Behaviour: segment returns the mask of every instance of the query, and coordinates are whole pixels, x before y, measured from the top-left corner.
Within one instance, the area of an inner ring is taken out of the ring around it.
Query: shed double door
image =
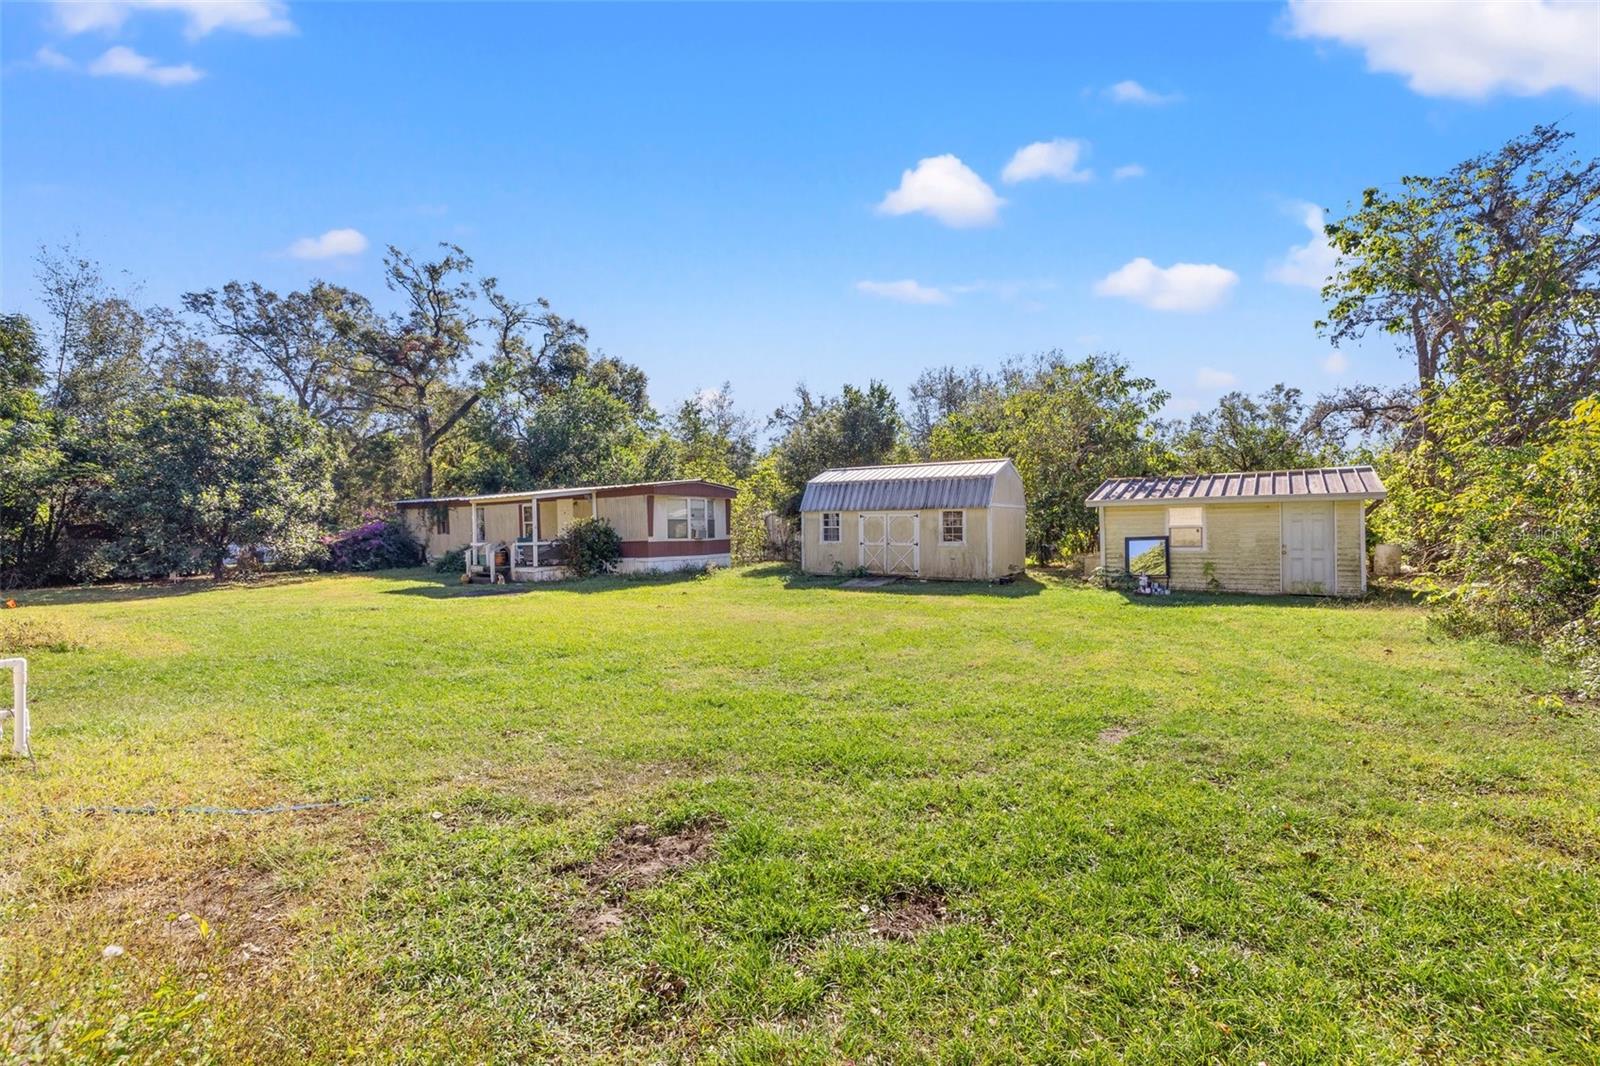
[[[864,569],[874,574],[916,576],[920,573],[919,514],[910,512],[890,512],[886,513],[862,513],[859,517],[860,558]]]
[[[1284,503],[1282,509],[1283,547],[1283,590],[1288,593],[1322,595],[1335,593],[1334,562],[1334,513],[1332,503]]]

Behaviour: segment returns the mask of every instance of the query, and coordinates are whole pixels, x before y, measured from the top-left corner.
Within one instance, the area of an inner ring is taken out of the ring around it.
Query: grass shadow
[[[1413,608],[1419,602],[1412,598],[1392,595],[1387,591],[1374,591],[1363,597],[1320,596],[1284,594],[1208,593],[1175,590],[1166,595],[1141,595],[1127,589],[1110,590],[1132,605],[1155,609],[1174,609],[1178,608],[1268,606],[1291,608],[1351,609],[1356,608]]]
[[[851,576],[808,574],[785,564],[771,564],[752,568],[743,572],[741,576],[781,580],[787,589],[802,591],[813,590],[838,590],[864,594],[931,597],[972,596],[1011,599],[1018,599],[1040,594],[1047,586],[1024,572],[1008,582],[923,580],[906,578],[872,588],[842,588]]]
[[[72,605],[178,598],[208,592],[273,588],[302,584],[323,575],[310,572],[264,574],[246,579],[214,581],[209,577],[195,576],[172,581],[130,582],[91,586],[50,587],[14,590],[0,594],[0,603],[9,598],[15,600],[19,607]]]
[[[699,570],[674,570],[639,574],[598,576],[589,578],[507,583],[502,585],[462,584],[458,574],[440,574],[430,571],[409,571],[389,572],[388,576],[407,578],[417,583],[405,587],[383,590],[385,595],[414,596],[435,599],[461,599],[486,596],[531,595],[547,592],[603,593],[647,586],[674,585],[705,579],[708,572]]]

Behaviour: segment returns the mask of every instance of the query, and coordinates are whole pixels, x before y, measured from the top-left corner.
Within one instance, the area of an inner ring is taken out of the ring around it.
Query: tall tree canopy
[[[1160,467],[1163,453],[1153,434],[1152,418],[1169,396],[1151,379],[1135,376],[1124,361],[1104,354],[1070,362],[1057,350],[1005,365],[997,385],[936,425],[930,436],[930,453],[936,459],[1008,456],[1013,459],[1024,482],[1028,498],[1027,547],[1038,558],[1048,560],[1061,552],[1087,549],[1096,533],[1096,515],[1082,502],[1105,477],[1152,472]]]
[[[815,395],[804,385],[797,386],[794,403],[776,410],[769,423],[781,432],[774,446],[778,474],[789,491],[788,511],[796,510],[805,483],[820,472],[831,467],[873,465],[894,459],[903,423],[895,397],[887,385],[873,379],[865,389],[846,384],[837,397]]]
[[[1335,450],[1306,425],[1306,410],[1299,390],[1279,383],[1256,397],[1235,391],[1223,396],[1212,410],[1164,426],[1165,443],[1172,454],[1172,465],[1181,472],[1217,472],[1285,469],[1318,465],[1338,457]]]
[[[1339,268],[1323,292],[1331,308],[1322,326],[1337,346],[1376,331],[1399,337],[1414,367],[1414,387],[1394,393],[1361,388],[1328,399],[1318,420],[1349,417],[1359,429],[1388,422],[1426,427],[1429,401],[1435,390],[1467,374],[1475,375],[1505,409],[1495,438],[1514,445],[1532,429],[1570,415],[1576,403],[1600,385],[1600,160],[1581,161],[1566,150],[1572,134],[1552,126],[1538,126],[1494,152],[1468,159],[1441,177],[1403,177],[1398,193],[1367,188],[1358,209],[1327,227],[1328,241],[1339,254]]]

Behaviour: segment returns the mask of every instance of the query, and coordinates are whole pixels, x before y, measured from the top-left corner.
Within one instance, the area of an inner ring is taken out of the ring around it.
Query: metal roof
[[[637,490],[641,493],[661,492],[670,493],[673,489],[708,488],[725,491],[730,496],[736,491],[733,487],[702,479],[679,480],[558,488],[476,495],[401,499],[393,502],[398,507],[412,507],[441,504],[490,503],[509,501],[520,501],[594,493],[615,495],[625,490]]]
[[[800,506],[801,511],[900,510],[988,507],[996,475],[1011,465],[1010,459],[991,459],[887,465],[829,469],[807,482]]]
[[[1195,499],[1216,502],[1333,498],[1382,499],[1387,491],[1373,468],[1367,464],[1340,467],[1107,479],[1085,501],[1092,506]]]

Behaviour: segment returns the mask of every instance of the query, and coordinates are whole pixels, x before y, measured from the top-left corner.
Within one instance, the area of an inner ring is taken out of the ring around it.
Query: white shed
[[[1008,458],[829,469],[807,483],[801,502],[801,566],[808,572],[819,574],[854,571],[947,580],[987,580],[1023,571],[1025,553],[1025,500],[1022,479]]]

